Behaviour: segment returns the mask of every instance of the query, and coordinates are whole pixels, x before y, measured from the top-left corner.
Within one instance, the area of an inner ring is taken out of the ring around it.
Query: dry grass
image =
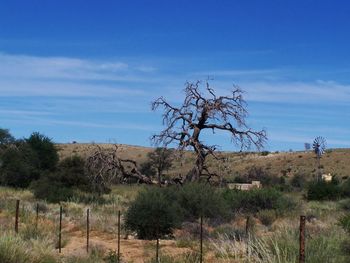
[[[243,154],[224,152],[223,154],[228,158],[228,162],[220,165],[217,161],[209,159],[208,162],[210,167],[225,176],[230,178],[234,175],[241,174],[245,174],[249,168],[253,166],[260,167],[269,174],[273,176],[280,176],[285,173],[289,178],[296,174],[300,174],[310,179],[315,172],[316,163],[313,152],[271,153],[264,157],[259,153],[249,153]],[[338,176],[339,180],[344,176],[349,176],[350,164],[348,161],[350,157],[350,149],[336,149],[328,151],[322,158],[321,163],[324,167],[323,172]],[[58,144],[59,153],[61,158],[76,154],[85,157],[94,151],[96,146],[92,144]],[[147,160],[147,154],[154,149],[145,147],[124,145],[119,146],[121,156],[135,160],[140,164]],[[174,165],[167,173],[170,176],[182,174],[185,175],[191,168],[193,163],[194,157],[192,153],[186,152],[183,158],[175,160]],[[98,144],[104,149],[112,148],[113,144]]]

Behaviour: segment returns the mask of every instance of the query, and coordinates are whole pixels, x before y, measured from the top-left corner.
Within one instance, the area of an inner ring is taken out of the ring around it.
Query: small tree
[[[173,158],[173,150],[171,150],[166,148],[158,147],[152,152],[148,153],[148,155],[147,155],[149,159],[143,166],[144,170],[147,167],[151,174],[153,169],[156,173],[158,178],[158,183],[160,187],[162,183],[162,176],[164,171],[168,169],[172,166]]]
[[[252,130],[246,123],[245,119],[248,113],[246,109],[246,104],[243,98],[241,89],[235,87],[229,96],[218,96],[214,89],[210,87],[208,82],[206,82],[206,93],[201,92],[200,88],[201,82],[198,81],[194,83],[187,83],[185,90],[185,98],[180,106],[171,105],[165,98],[161,97],[155,100],[152,104],[152,109],[155,110],[159,108],[163,108],[163,122],[165,129],[152,137],[154,143],[158,145],[161,144],[166,147],[173,143],[177,145],[180,150],[191,149],[195,152],[196,156],[194,167],[188,174],[185,179],[187,181],[198,181],[202,176],[206,176],[208,181],[214,176],[219,176],[215,173],[210,171],[205,163],[207,157],[211,155],[218,160],[220,159],[216,153],[217,146],[204,143],[201,138],[204,131],[210,131],[221,131],[229,133],[232,141],[240,146],[241,150],[249,147],[253,145],[260,149],[266,139],[266,134],[265,130],[257,131]]]

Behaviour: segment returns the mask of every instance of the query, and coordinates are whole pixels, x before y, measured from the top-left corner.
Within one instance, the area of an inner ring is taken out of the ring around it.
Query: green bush
[[[27,144],[22,141],[18,141],[13,147],[9,147],[2,152],[1,156],[0,177],[0,184],[15,187],[19,187],[23,188],[28,186],[32,181],[38,179],[40,175],[40,171],[36,168],[38,161],[38,159],[35,153]]]
[[[292,177],[291,182],[291,186],[292,186],[297,189],[303,189],[306,185],[306,180],[304,175],[300,173],[298,173]]]
[[[174,228],[178,226],[180,222],[179,217],[179,213],[180,211],[175,202],[170,201],[166,196],[164,192],[166,189],[152,187],[141,192],[139,194],[134,201],[130,204],[125,217],[125,227],[131,231],[135,231],[140,239],[153,239],[167,235],[171,235]]]
[[[176,190],[175,199],[177,201],[183,212],[184,220],[190,221],[194,221],[198,219],[201,215],[206,218],[222,221],[229,217],[229,207],[226,202],[221,193],[218,189],[211,186],[207,184],[195,183],[189,183],[180,188],[172,188]]]
[[[318,181],[309,184],[307,191],[307,199],[310,200],[335,200],[339,199],[342,195],[340,186],[332,182]]]
[[[63,183],[56,181],[53,175],[49,176],[46,176],[36,181],[31,184],[31,188],[33,189],[34,195],[37,199],[42,199],[47,201],[48,202],[53,203],[57,203],[61,201],[67,201],[73,197],[74,193],[73,189],[65,186]]]
[[[75,190],[85,191],[91,190],[91,185],[85,172],[84,166],[85,164],[83,159],[77,156],[74,156],[63,159],[59,164],[55,172],[47,172],[41,175],[41,178],[35,182],[31,185],[34,192],[35,197],[39,199],[44,199],[50,202],[55,203],[61,201],[67,201],[75,196]],[[77,191],[76,197],[85,197],[78,191]]]
[[[239,212],[248,213],[256,213],[262,210],[266,209],[271,210],[271,209],[276,210],[277,213],[281,214],[290,209],[295,208],[296,204],[292,200],[287,198],[279,191],[275,189],[271,188],[264,188],[262,189],[257,189],[249,191],[230,190],[228,189],[224,191],[223,195],[226,201],[230,206],[233,213],[241,213]]]

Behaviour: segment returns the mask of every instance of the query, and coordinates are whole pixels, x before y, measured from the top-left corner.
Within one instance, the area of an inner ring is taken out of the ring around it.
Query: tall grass
[[[216,239],[211,241],[211,245],[217,257],[226,260],[241,260],[241,262],[268,263],[293,263],[297,262],[299,250],[299,234],[296,226],[284,224],[273,232],[260,237],[253,237],[242,242],[230,240],[227,236],[223,235]],[[306,262],[311,263],[317,263],[321,262],[334,263],[350,262],[350,258],[344,254],[341,248],[346,238],[345,232],[337,226],[331,226],[324,228],[316,226],[311,226],[307,232],[306,239]]]

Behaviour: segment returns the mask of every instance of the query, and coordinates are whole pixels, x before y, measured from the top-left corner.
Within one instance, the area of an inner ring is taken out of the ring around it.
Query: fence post
[[[200,263],[203,263],[203,217],[201,214],[200,221]]]
[[[60,210],[59,225],[59,245],[58,243],[59,247],[59,253],[61,253],[61,242],[62,232],[61,234],[62,228],[62,206],[60,206]]]
[[[38,230],[38,226],[39,214],[39,205],[37,202],[36,207],[36,230]]]
[[[16,200],[16,205],[15,220],[15,233],[18,233],[18,228],[19,214],[19,210],[20,200]]]
[[[117,242],[117,257],[118,261],[116,262],[120,262],[120,233],[121,235],[120,231],[121,233],[120,229],[121,231],[120,223],[121,213],[119,209],[118,214],[118,235],[117,239],[118,237]]]
[[[87,229],[86,228],[87,232],[86,250],[88,254],[89,251],[89,237],[90,225],[89,227],[90,223],[89,218],[90,214],[90,210],[88,207],[87,212],[87,227],[86,225]]]
[[[299,242],[300,242],[299,259],[299,263],[305,263],[305,218],[307,217],[303,216],[300,216],[300,237]]]
[[[245,230],[246,236],[246,255],[249,260],[249,251],[250,253],[249,249],[250,233],[250,219],[251,219],[249,215],[248,215],[246,219],[246,226]]]

